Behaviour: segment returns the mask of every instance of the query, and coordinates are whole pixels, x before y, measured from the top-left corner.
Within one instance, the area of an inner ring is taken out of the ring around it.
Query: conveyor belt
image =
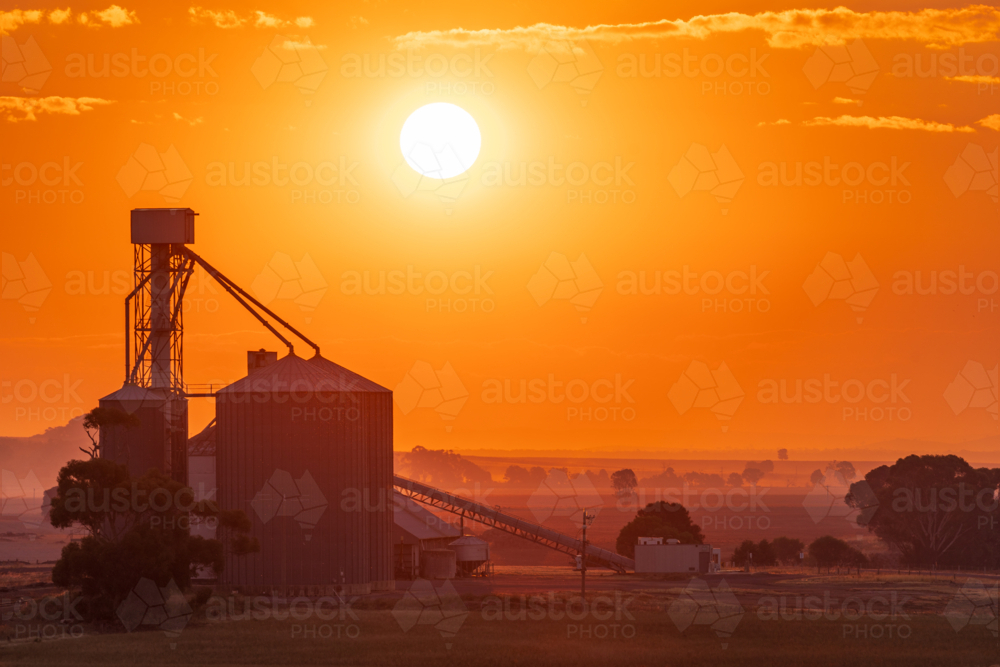
[[[415,501],[465,517],[531,541],[571,555],[579,555],[582,547],[582,541],[499,510],[398,475],[394,475],[394,485],[399,492]],[[634,570],[634,560],[595,546],[589,543],[586,548],[587,565],[605,567],[623,573],[627,570]]]

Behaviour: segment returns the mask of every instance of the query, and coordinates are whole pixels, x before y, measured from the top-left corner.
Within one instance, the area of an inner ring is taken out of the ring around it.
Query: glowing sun
[[[472,166],[479,154],[481,145],[481,136],[479,128],[473,117],[463,109],[451,103],[432,103],[418,108],[407,118],[400,132],[400,147],[402,154],[409,166],[422,175],[437,179],[447,179],[460,175]]]

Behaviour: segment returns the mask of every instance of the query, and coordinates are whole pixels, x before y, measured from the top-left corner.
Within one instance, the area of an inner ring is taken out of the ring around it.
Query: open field
[[[189,618],[182,618],[171,634],[143,622],[131,633],[74,621],[62,622],[60,603],[51,600],[49,619],[30,614],[31,602],[59,594],[55,588],[42,586],[44,567],[8,567],[0,575],[6,599],[0,631],[0,662],[7,664],[173,664],[500,665],[538,664],[573,665],[938,665],[952,667],[988,667],[1000,663],[1000,644],[996,635],[996,602],[964,617],[952,600],[976,599],[969,580],[958,575],[826,574],[790,569],[751,573],[730,572],[693,580],[680,576],[621,576],[593,570],[589,575],[586,605],[579,596],[579,573],[556,567],[501,567],[494,578],[450,582],[398,582],[396,592],[339,601],[251,599],[219,589]],[[977,578],[991,588],[1000,577],[992,573]],[[951,602],[952,619],[944,614]]]

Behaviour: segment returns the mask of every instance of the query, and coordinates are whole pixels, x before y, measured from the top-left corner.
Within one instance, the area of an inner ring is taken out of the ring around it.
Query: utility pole
[[[593,521],[596,515],[587,513],[585,508],[583,514],[581,560],[581,597],[585,599],[586,589],[586,554],[587,544],[586,534],[588,523]]]

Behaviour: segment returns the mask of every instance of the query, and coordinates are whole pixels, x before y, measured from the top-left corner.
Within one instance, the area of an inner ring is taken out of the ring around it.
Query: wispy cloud
[[[192,126],[204,123],[204,117],[199,117],[195,119],[188,119],[182,116],[178,112],[173,112],[173,118],[178,121],[180,121]]]
[[[49,24],[60,25],[68,24],[73,14],[72,9],[68,7],[64,9],[44,10],[24,10],[16,9],[9,11],[0,11],[0,34],[8,34],[16,30],[23,25],[34,24],[39,24],[46,20]],[[77,23],[90,27],[96,27],[108,26],[114,28],[140,23],[136,12],[117,5],[112,5],[103,10],[87,11],[81,12],[76,15]]]
[[[311,17],[303,16],[290,20],[283,19],[259,10],[240,14],[234,10],[212,10],[197,6],[191,6],[187,11],[193,23],[207,23],[222,29],[228,29],[239,28],[247,26],[272,29],[291,27],[307,28],[314,25],[314,21]]]
[[[974,132],[975,130],[968,126],[955,126],[949,123],[942,123],[898,116],[880,117],[843,115],[836,118],[824,117],[819,117],[802,122],[806,126],[832,126],[859,127],[873,129],[916,130],[935,132]]]
[[[989,116],[976,122],[978,124],[982,126],[996,131],[1000,131],[1000,114],[993,114]]]
[[[70,19],[72,13],[71,9],[67,7],[65,10],[56,9],[49,12],[48,17],[49,22],[57,25],[65,23]]]
[[[788,125],[792,122],[786,119],[779,119],[773,122],[762,121],[758,123],[758,127],[773,125]]]
[[[984,75],[962,75],[964,76],[946,77],[946,80],[951,81],[980,84],[1000,85],[1000,77]]]
[[[8,96],[0,96],[0,112],[6,121],[15,122],[24,120],[31,121],[37,121],[37,114],[50,114],[79,115],[85,111],[91,111],[96,106],[113,104],[115,101],[98,98],[82,97],[78,98],[54,96],[39,98],[32,98]]]
[[[114,28],[133,24],[139,22],[135,11],[131,11],[113,4],[112,6],[102,11],[92,12],[96,17],[106,24]]]
[[[756,31],[762,32],[771,48],[791,48],[843,44],[856,39],[885,39],[911,41],[942,48],[964,44],[994,42],[1000,25],[1000,9],[984,5],[976,5],[961,9],[924,9],[917,12],[890,12],[878,11],[862,13],[843,7],[832,9],[793,9],[776,12],[764,12],[752,15],[735,12],[672,20],[624,24],[603,24],[581,28],[540,23],[527,27],[473,30],[458,28],[443,31],[411,32],[394,38],[398,49],[417,49],[430,46],[492,46],[500,48],[522,48],[534,52],[546,41],[584,39],[616,44],[621,42],[673,38],[705,39],[717,34]]]

